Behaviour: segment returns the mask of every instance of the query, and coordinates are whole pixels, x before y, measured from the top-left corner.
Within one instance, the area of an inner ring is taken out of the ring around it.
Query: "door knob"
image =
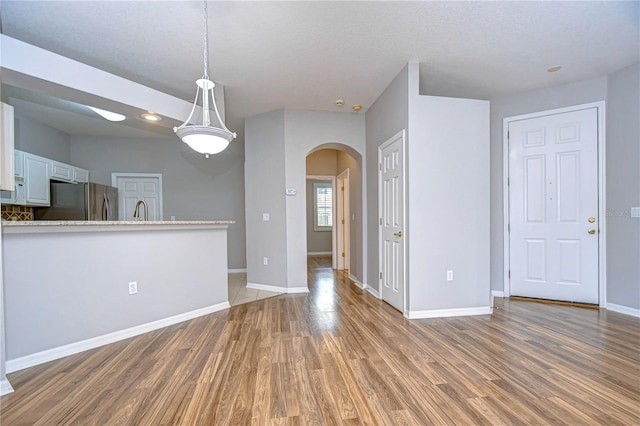
[[[594,223],[596,219],[593,217],[589,217],[588,220],[589,223]]]
[[[398,237],[402,237],[402,231],[401,231],[394,233],[394,236]]]
[[[588,230],[588,233],[592,235],[596,233],[596,230],[592,228]]]

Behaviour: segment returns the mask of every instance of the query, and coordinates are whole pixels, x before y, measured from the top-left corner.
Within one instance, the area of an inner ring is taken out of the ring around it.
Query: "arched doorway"
[[[362,156],[347,145],[333,143],[320,145],[309,152],[306,157],[306,187],[307,253],[310,259],[330,255],[332,268],[346,271],[354,282],[360,283],[363,269],[362,224]]]

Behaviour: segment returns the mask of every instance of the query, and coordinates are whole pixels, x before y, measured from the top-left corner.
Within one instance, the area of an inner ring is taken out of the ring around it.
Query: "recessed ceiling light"
[[[562,69],[562,67],[560,66],[554,66],[552,67],[547,70],[549,73],[553,73],[558,71]]]
[[[357,112],[361,110],[362,108],[362,106],[358,104],[356,104],[352,106],[352,110]]]
[[[89,108],[93,111],[101,116],[108,121],[117,122],[125,120],[126,117],[124,115],[104,110],[90,106],[86,106]]]
[[[163,119],[159,116],[155,114],[150,112],[151,113],[147,113],[141,114],[141,117],[148,121],[157,122],[162,120]]]

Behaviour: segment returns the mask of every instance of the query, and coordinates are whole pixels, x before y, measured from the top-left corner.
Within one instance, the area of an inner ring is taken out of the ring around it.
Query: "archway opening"
[[[315,268],[324,267],[343,271],[353,277],[361,276],[362,264],[362,167],[361,155],[350,147],[339,144],[322,144],[307,154],[306,161],[306,189],[307,249],[308,265]]]

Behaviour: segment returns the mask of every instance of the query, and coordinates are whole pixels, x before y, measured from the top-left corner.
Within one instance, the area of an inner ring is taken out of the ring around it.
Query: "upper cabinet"
[[[51,176],[50,174],[51,179],[56,180],[67,182],[72,182],[74,175],[73,166],[72,166],[52,160],[50,162],[51,170]]]
[[[56,161],[52,160],[50,162],[50,170],[51,172],[50,179],[64,182],[81,183],[88,182],[89,172],[86,170]]]
[[[15,178],[20,182],[24,189],[24,197],[13,197],[3,198],[3,203],[8,204],[17,204],[31,206],[50,206],[50,180],[54,180],[72,183],[85,183],[89,181],[89,173],[87,170],[19,150],[15,150],[12,156],[15,160]],[[16,190],[12,185],[11,190]]]
[[[23,154],[24,162],[24,173],[26,200],[26,205],[39,206],[50,206],[50,191],[49,180],[50,174],[49,170],[50,164],[50,160],[39,156],[24,152]]]
[[[80,183],[84,183],[89,182],[89,171],[84,169],[79,168],[74,166],[73,171],[74,181]]]
[[[0,190],[14,191],[14,176],[14,112],[13,107],[4,103],[0,103]]]

